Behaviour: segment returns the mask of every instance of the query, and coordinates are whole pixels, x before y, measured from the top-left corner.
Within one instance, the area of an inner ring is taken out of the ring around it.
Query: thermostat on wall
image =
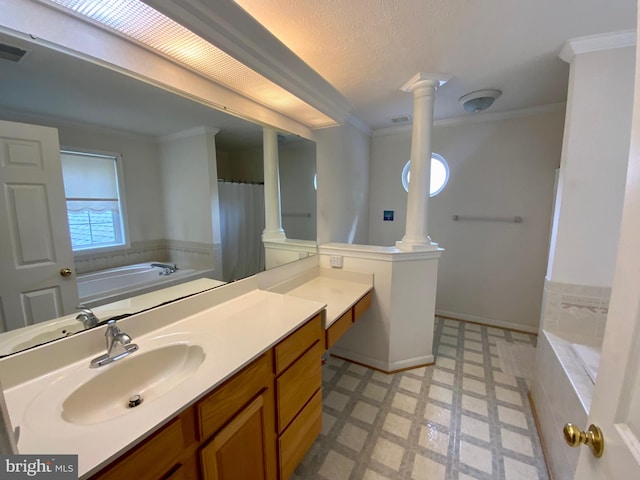
[[[383,215],[383,220],[386,221],[393,221],[394,219],[394,211],[392,210],[384,210]]]

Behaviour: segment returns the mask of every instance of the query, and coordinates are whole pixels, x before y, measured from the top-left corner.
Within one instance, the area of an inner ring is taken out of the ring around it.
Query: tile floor
[[[486,479],[523,480],[549,480],[527,396],[526,380],[502,373],[496,345],[500,342],[517,342],[535,345],[536,336],[446,319],[437,319],[434,344],[437,360],[434,366],[388,375],[354,364],[331,358],[323,370],[323,430],[292,478],[296,480],[367,480],[398,479],[427,480],[450,479],[455,480]]]

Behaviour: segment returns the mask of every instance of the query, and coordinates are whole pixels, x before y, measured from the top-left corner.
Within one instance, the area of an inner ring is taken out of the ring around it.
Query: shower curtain
[[[220,214],[223,266],[223,281],[234,281],[254,274],[263,270],[265,266],[264,251],[261,237],[264,226],[264,186],[260,184],[236,183],[222,181],[218,183],[219,191]]]

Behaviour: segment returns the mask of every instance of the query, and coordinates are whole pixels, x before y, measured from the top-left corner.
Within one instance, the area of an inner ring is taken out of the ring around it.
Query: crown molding
[[[347,122],[356,128],[363,133],[368,136],[372,136],[372,130],[369,125],[368,125],[359,118],[352,114],[347,117]]]
[[[503,112],[470,114],[435,120],[434,127],[450,126],[479,123],[500,121],[524,117],[539,115],[547,113],[566,110],[566,102],[560,102],[558,103],[548,104],[539,106],[507,111]],[[411,133],[412,129],[412,124],[396,126],[377,129],[373,131],[372,136],[375,137],[405,133]]]
[[[637,35],[635,30],[627,30],[616,32],[579,37],[573,39],[569,39],[562,48],[559,54],[559,58],[568,63],[570,63],[576,55],[593,52],[635,46],[637,41]]]
[[[181,0],[170,2],[163,0],[145,0],[146,3],[211,43],[245,65],[278,85],[342,125],[345,123],[352,108],[345,97],[334,87],[297,56],[284,44],[232,0],[217,0],[213,2],[202,0]]]

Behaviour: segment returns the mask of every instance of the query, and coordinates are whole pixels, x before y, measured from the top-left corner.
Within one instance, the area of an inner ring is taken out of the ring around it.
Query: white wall
[[[317,159],[318,244],[336,242],[362,244],[368,244],[369,216],[369,177],[370,137],[350,124],[344,126],[334,127],[314,131]]]
[[[450,167],[450,182],[439,195],[430,199],[428,232],[433,240],[446,250],[440,260],[436,309],[438,313],[537,332],[539,320],[547,253],[555,171],[559,164],[563,131],[563,113],[561,109],[552,109],[548,112],[526,117],[435,126],[433,137],[433,150],[444,156]],[[401,185],[401,172],[410,155],[411,131],[386,135],[375,135],[372,140],[370,227],[370,244],[392,245],[403,236],[405,229],[406,203],[407,194]],[[452,221],[454,215],[522,217],[523,223]],[[395,221],[383,222],[383,210],[395,210]]]
[[[571,64],[566,121],[552,241],[547,277],[555,282],[593,286],[610,287],[612,283],[622,209],[629,149],[635,61],[635,49],[630,47],[576,55]]]
[[[165,198],[166,239],[195,242],[213,244],[213,230],[211,212],[211,202],[209,152],[208,133],[201,129],[192,133],[167,139],[160,144],[160,157],[163,174],[162,188]]]
[[[282,226],[285,231],[287,238],[294,239],[311,240],[316,241],[317,237],[316,227],[317,223],[317,206],[316,191],[313,185],[313,180],[316,173],[316,147],[314,143],[306,141],[300,141],[291,143],[286,143],[279,146],[279,168],[281,195]]]

